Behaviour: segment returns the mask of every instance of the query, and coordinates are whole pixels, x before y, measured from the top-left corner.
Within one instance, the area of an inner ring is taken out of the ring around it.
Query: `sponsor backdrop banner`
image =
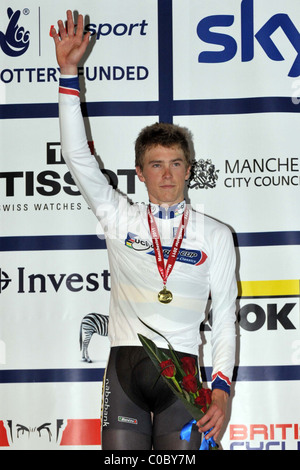
[[[110,183],[137,201],[147,201],[146,191],[135,176],[133,147],[135,138],[142,127],[157,121],[174,122],[190,129],[194,138],[195,163],[189,185],[188,200],[196,208],[201,205],[207,214],[229,225],[233,234],[238,259],[237,274],[239,285],[236,365],[227,423],[221,442],[224,450],[300,450],[299,395],[300,364],[299,307],[300,285],[300,211],[299,206],[300,166],[299,140],[300,82],[300,8],[297,0],[210,0],[92,0],[88,2],[60,0],[1,0],[0,12],[0,111],[1,115],[0,220],[1,227],[0,248],[0,449],[101,449],[100,418],[102,382],[109,349],[107,334],[110,276],[105,243],[101,229],[77,189],[61,156],[57,106],[59,73],[50,29],[69,7],[85,15],[85,29],[92,32],[89,50],[79,69],[88,139]],[[200,351],[203,379],[210,379],[210,315],[200,329],[204,344]]]

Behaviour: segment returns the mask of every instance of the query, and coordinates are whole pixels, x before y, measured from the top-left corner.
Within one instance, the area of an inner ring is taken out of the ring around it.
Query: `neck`
[[[165,203],[159,204],[155,204],[150,201],[150,204],[151,210],[154,216],[163,219],[170,219],[178,216],[182,214],[184,211],[186,204],[185,200],[182,200],[181,202],[173,204]]]

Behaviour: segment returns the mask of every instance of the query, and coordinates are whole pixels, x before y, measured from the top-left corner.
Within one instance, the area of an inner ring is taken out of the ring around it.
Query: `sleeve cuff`
[[[80,96],[79,76],[71,76],[67,78],[64,77],[60,77],[59,82],[59,93],[64,94],[76,96]]]
[[[211,385],[212,390],[216,389],[220,389],[223,390],[230,395],[230,389],[231,383],[229,379],[224,375],[220,372],[218,372],[212,376],[212,387]]]

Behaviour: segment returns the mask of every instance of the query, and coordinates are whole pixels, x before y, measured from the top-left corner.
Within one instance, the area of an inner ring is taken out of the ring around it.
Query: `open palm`
[[[77,74],[77,68],[78,64],[86,50],[87,46],[88,46],[90,34],[89,33],[83,36],[83,15],[78,15],[78,23],[76,29],[74,24],[72,12],[68,9],[67,14],[67,23],[66,28],[62,20],[58,20],[58,33],[54,27],[52,30],[52,36],[54,39],[56,50],[57,61],[62,74]]]

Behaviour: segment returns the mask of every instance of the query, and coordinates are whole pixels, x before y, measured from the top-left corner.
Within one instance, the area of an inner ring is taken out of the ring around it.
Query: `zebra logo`
[[[80,343],[80,350],[82,350],[82,360],[86,362],[91,363],[92,361],[89,356],[88,351],[88,347],[92,337],[95,332],[101,336],[108,336],[108,323],[109,317],[105,315],[94,313],[90,313],[83,317],[80,328],[80,335],[79,339]]]

